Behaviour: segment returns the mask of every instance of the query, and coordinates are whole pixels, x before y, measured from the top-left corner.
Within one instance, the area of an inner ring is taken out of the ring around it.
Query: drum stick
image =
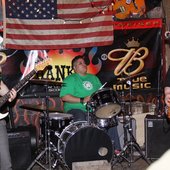
[[[103,88],[107,83],[106,81],[99,89],[99,90]],[[87,105],[87,103],[84,103],[84,105]]]
[[[103,88],[107,83],[106,81],[99,89],[99,90]]]

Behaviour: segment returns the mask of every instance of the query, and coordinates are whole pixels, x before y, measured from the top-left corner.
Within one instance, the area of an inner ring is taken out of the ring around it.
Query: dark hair
[[[79,55],[74,58],[73,59],[71,63],[73,69],[73,67],[74,67],[76,62],[78,61],[76,60],[83,59],[84,61],[84,56],[81,56]]]

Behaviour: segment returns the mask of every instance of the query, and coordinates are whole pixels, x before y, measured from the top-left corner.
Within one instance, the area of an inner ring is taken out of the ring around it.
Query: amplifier
[[[167,119],[163,117],[159,117],[155,115],[146,115],[145,120],[145,135],[146,153],[146,157],[150,159],[157,159],[161,157],[164,152],[170,148],[170,125],[168,121],[167,123]]]
[[[19,98],[43,98],[47,96],[54,97],[59,97],[59,95],[61,87],[56,85],[52,86],[52,85],[47,87],[47,90],[45,85],[28,85],[30,86],[26,86],[21,90],[20,91],[18,95]]]
[[[35,135],[31,134],[33,132],[31,128],[30,130],[30,127],[20,127],[14,129],[8,130],[9,148],[11,156],[11,158],[13,170],[23,170],[28,168],[28,167],[31,163],[34,157],[36,145],[36,137],[37,136],[33,137]]]

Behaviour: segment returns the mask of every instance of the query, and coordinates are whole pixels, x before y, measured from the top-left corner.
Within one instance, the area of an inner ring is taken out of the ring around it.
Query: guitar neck
[[[21,80],[20,81],[20,82],[13,87],[17,92],[26,84],[24,83],[28,83],[26,82],[31,79],[34,75],[36,72],[35,68],[34,70],[33,70],[28,74]]]
[[[26,84],[29,79],[31,79],[32,76],[33,78],[33,76],[36,72],[35,68],[34,70],[33,70],[28,74],[21,80],[20,80],[18,84],[17,84],[13,87],[17,92]],[[5,95],[0,98],[0,107],[2,107],[7,101],[10,97],[10,91],[8,91]]]

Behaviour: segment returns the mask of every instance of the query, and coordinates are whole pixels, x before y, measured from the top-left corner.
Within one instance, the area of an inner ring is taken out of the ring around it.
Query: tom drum
[[[116,115],[121,111],[121,106],[116,93],[113,89],[109,88],[104,88],[99,90],[93,94],[92,94],[91,98],[91,102],[94,103],[95,107],[95,116],[99,118],[105,118],[103,119],[110,118],[111,118]]]
[[[49,123],[49,127],[51,136],[51,140],[54,140],[55,137],[54,136],[56,132],[60,134],[63,130],[64,128],[68,126],[73,119],[73,116],[70,114],[56,112],[54,113],[49,113],[49,122],[46,123]],[[41,131],[40,133],[42,138],[44,139],[45,137],[45,120],[44,115],[42,118],[41,116],[40,123],[40,127]]]

